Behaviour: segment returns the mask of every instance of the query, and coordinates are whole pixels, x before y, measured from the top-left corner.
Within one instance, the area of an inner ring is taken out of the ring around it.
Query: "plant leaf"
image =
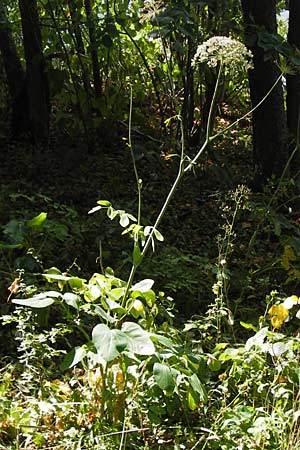
[[[142,293],[144,293],[150,290],[152,287],[154,283],[155,282],[151,279],[145,279],[141,281],[132,286],[131,290],[134,291],[138,291]]]
[[[35,296],[37,297],[33,297],[26,299],[14,299],[13,298],[12,303],[23,306],[28,306],[34,308],[45,308],[49,306],[55,302],[54,298],[48,297],[43,297]]]
[[[129,351],[136,354],[141,355],[153,355],[155,352],[155,347],[150,337],[150,333],[142,329],[138,324],[131,322],[124,322],[121,329],[127,337],[128,341],[127,343]]]
[[[27,221],[26,226],[33,229],[37,229],[42,227],[47,217],[47,213],[43,212],[40,213],[40,214]]]
[[[86,350],[82,347],[75,347],[67,354],[60,365],[61,370],[66,370],[78,364],[86,355]]]
[[[175,383],[173,375],[171,370],[170,367],[164,364],[159,363],[155,363],[153,367],[153,372],[154,378],[157,384],[160,388],[168,393],[172,393],[174,391],[175,387]]]
[[[111,361],[119,355],[121,351],[125,349],[127,345],[127,340],[126,335],[119,330],[114,329],[110,330],[105,324],[100,324],[95,326],[92,332],[92,340],[94,344],[98,354],[107,362]]]

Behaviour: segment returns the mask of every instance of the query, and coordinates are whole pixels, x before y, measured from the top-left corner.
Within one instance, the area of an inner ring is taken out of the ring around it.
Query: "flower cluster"
[[[291,295],[293,296],[288,297],[281,303],[272,305],[268,311],[270,318],[271,323],[274,329],[278,329],[282,326],[285,321],[289,319],[290,312],[289,312],[295,305],[299,305],[300,303],[299,298],[295,295]],[[299,320],[300,318],[300,310],[298,310],[296,316]]]
[[[252,53],[240,42],[232,38],[224,36],[216,36],[209,39],[198,46],[193,62],[195,64],[206,62],[209,67],[217,67],[218,63],[221,62],[231,69],[239,71],[242,69],[246,70],[252,68]]]

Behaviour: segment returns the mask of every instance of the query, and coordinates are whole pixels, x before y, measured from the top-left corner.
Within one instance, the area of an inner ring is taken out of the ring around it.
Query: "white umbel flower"
[[[232,38],[224,36],[216,36],[209,39],[198,46],[193,62],[194,65],[206,62],[208,66],[214,68],[221,62],[228,68],[233,70],[240,71],[241,69],[246,70],[252,68],[252,53],[248,50],[244,44]]]

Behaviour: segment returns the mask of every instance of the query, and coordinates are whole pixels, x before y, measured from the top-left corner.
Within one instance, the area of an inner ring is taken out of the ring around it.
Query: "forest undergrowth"
[[[139,268],[129,293],[125,296],[132,255],[132,216],[136,215],[136,186],[128,148],[128,129],[120,122],[109,146],[97,141],[88,149],[83,139],[61,138],[55,133],[47,148],[38,149],[22,144],[3,142],[0,171],[3,186],[0,200],[2,233],[1,242],[1,316],[0,449],[156,449],[298,449],[299,379],[298,293],[300,276],[298,266],[300,239],[298,224],[299,187],[296,180],[274,180],[257,193],[252,185],[251,144],[248,139],[248,122],[213,146],[181,184],[156,234],[155,247]],[[157,142],[133,130],[132,143],[139,175],[143,181],[142,222],[152,223],[176,175],[178,163],[170,142]],[[100,198],[100,213],[87,214]]]

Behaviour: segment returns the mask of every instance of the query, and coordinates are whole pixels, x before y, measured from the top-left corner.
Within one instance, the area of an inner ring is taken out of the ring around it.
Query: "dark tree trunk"
[[[286,119],[284,107],[282,84],[279,82],[267,98],[253,113],[253,136],[254,162],[257,172],[265,178],[275,175],[280,176],[285,166],[288,154],[287,143],[287,134]],[[270,33],[277,33],[276,10],[276,0],[241,0],[245,26],[245,30],[246,44],[253,54],[253,58],[254,68],[249,71],[250,95],[253,108],[260,102],[272,87],[280,75],[280,70],[276,63],[277,56],[275,52],[266,51],[258,45],[258,39],[257,32],[258,28],[263,29]]]
[[[36,0],[19,0],[19,5],[21,14],[24,48],[26,63],[26,71],[29,106],[29,115],[32,137],[35,142],[42,142],[48,140],[49,128],[49,90],[45,62],[42,49],[42,41]]]
[[[11,121],[11,132],[12,138],[17,139],[25,133],[28,132],[29,123],[28,118],[28,100],[26,87],[25,74],[19,57],[17,51],[9,24],[6,16],[6,12],[2,0],[0,0],[0,49],[3,59],[4,67],[5,71],[12,104]]]
[[[87,18],[87,22],[88,26],[90,43],[90,49],[92,64],[93,75],[95,98],[98,99],[101,97],[102,91],[102,81],[100,73],[100,69],[98,55],[98,51],[96,35],[96,31],[94,17],[92,9],[91,0],[84,0],[85,10]]]
[[[80,17],[79,12],[80,8],[78,4],[77,5],[75,0],[69,0],[68,3],[71,16],[72,26],[74,34],[77,54],[82,70],[82,78],[87,97],[87,100],[89,107],[88,109],[90,110],[90,83],[88,70],[83,61],[82,56],[86,54],[85,48],[82,36],[79,17]]]
[[[299,117],[300,95],[300,77],[299,73],[294,75],[287,75],[287,119],[289,134],[291,142],[299,141]],[[300,0],[289,0],[289,18],[288,41],[290,45],[300,50]]]

